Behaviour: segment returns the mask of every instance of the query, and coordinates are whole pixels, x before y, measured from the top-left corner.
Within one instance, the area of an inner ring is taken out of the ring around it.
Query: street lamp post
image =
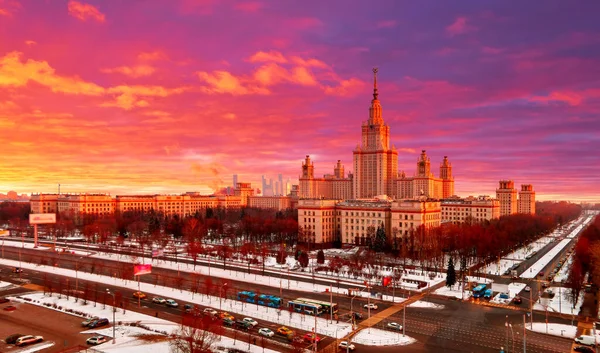
[[[80,258],[76,259],[75,267],[76,273],[76,286],[75,290],[77,293],[78,289],[78,264],[79,260],[80,260],[84,257],[78,257]]]
[[[515,347],[514,334],[513,330],[512,325],[513,324],[509,323],[509,326],[511,330],[512,347],[512,352],[515,353]]]
[[[116,343],[115,330],[115,313],[116,311],[115,304],[116,299],[115,298],[115,294],[110,292],[110,290],[108,289],[106,289],[107,294],[111,295],[113,298],[113,304],[112,308],[113,314],[113,339],[112,344],[114,344]]]
[[[228,285],[228,283],[223,284],[219,289],[219,307],[221,311],[222,308],[221,302],[222,296],[222,289]],[[258,302],[258,299],[257,300]]]

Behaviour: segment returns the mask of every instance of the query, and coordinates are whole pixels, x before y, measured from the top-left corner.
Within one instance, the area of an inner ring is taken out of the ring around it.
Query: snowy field
[[[191,292],[141,282],[139,287],[142,292],[152,295],[190,302],[217,309],[225,310],[234,314],[249,316],[303,330],[310,331],[314,328],[314,319],[298,313],[261,306],[228,299],[220,301],[218,297],[202,295]],[[329,323],[329,319],[317,318],[317,333],[326,336],[335,337],[336,332],[341,338],[351,331],[351,325],[346,323]],[[131,288],[136,282],[87,273],[79,271],[78,275],[79,279],[126,288]],[[27,263],[22,263],[22,268],[72,277],[76,277],[75,270],[64,269]],[[0,263],[10,266],[18,266],[19,262],[0,258]]]
[[[534,254],[543,248],[548,244],[556,240],[554,237],[545,236],[526,246],[522,247],[511,253],[502,258],[500,261],[489,264],[485,267],[483,271],[488,274],[495,275],[503,275],[509,268],[515,264],[519,264],[525,260],[528,255]]]
[[[409,307],[416,308],[424,308],[440,310],[445,308],[445,306],[441,304],[438,304],[425,301],[417,301],[413,303],[408,305]]]
[[[557,336],[571,338],[575,338],[577,333],[577,326],[573,326],[565,324],[551,323],[533,322],[533,329],[528,321],[526,327],[527,329],[535,332],[547,334]]]
[[[468,300],[471,296],[471,291],[466,289],[461,294],[460,286],[461,288],[460,284],[455,284],[454,286],[450,288],[445,286],[438,289],[433,292],[436,294],[449,297],[455,297],[453,298]]]
[[[3,288],[13,286],[13,284],[8,282],[0,281],[0,288]]]
[[[94,347],[94,349],[104,352],[165,353],[171,353],[168,343],[164,342],[150,344],[136,337],[145,334],[157,334],[157,332],[176,333],[180,325],[176,323],[142,314],[129,310],[124,314],[122,309],[118,309],[115,313],[115,321],[126,323],[138,322],[148,327],[152,332],[139,327],[133,327],[120,325],[115,328],[116,334],[116,343],[108,342]],[[81,300],[76,303],[73,298],[67,299],[64,295],[59,299],[57,294],[52,296],[41,293],[20,296],[23,298],[30,298],[31,302],[16,298],[11,298],[11,300],[19,301],[41,306],[45,303],[61,306],[63,310],[70,309],[86,313],[88,317],[94,316],[112,318],[112,305],[95,304],[89,300],[87,305],[83,305]],[[236,347],[251,352],[263,352],[263,348],[238,341],[235,344],[233,339],[223,336],[219,336],[219,340],[214,346]],[[97,334],[112,337],[112,327],[95,330],[88,330],[82,333],[92,335]],[[277,351],[266,349],[265,352],[274,353]]]
[[[564,288],[560,287],[550,287],[546,289],[546,291],[550,290],[555,294],[553,298],[539,298],[537,303],[535,303],[533,309],[536,310],[545,311],[547,306],[549,311],[553,312],[557,312],[565,314],[571,314],[578,315],[580,308],[583,303],[583,298],[585,293],[582,291],[579,297],[574,309],[571,308],[573,304],[569,297],[568,290]]]
[[[566,247],[568,246],[572,239],[567,238],[562,240],[531,266],[520,275],[521,278],[528,279],[535,278],[538,274],[541,271]]]
[[[312,284],[312,275],[308,274],[302,276],[305,280],[296,280],[292,277],[288,279],[288,271],[278,272],[265,271],[266,275],[252,274],[247,274],[247,267],[241,267],[239,271],[231,270],[224,270],[222,267],[222,262],[214,262],[211,267],[207,266],[196,265],[194,271],[194,264],[178,263],[170,261],[158,261],[151,258],[133,257],[128,255],[108,254],[103,254],[97,253],[90,257],[101,259],[106,259],[123,261],[133,263],[137,262],[150,264],[154,267],[169,269],[176,271],[188,273],[195,273],[201,275],[211,275],[217,277],[250,283],[258,283],[275,288],[285,288],[308,292],[317,292],[324,293],[329,290],[335,293],[344,295],[348,294],[348,290],[344,288],[338,288],[335,277],[330,276],[326,279],[320,276],[316,276],[320,280],[330,281],[332,285]],[[427,287],[417,290],[415,285],[409,286],[409,283],[402,282],[398,287],[420,291],[441,282],[445,280],[445,274],[437,274],[433,280],[428,276],[424,276],[409,274],[402,277],[409,280],[420,280],[428,283]],[[380,300],[394,302],[403,302],[403,298],[383,294]],[[366,291],[357,292],[359,297],[367,298],[371,294]],[[20,247],[22,243],[6,241],[6,246],[13,246]],[[273,258],[269,258],[267,263],[272,266],[275,262]],[[349,284],[357,284],[354,282],[349,282],[345,280],[340,280],[340,283]],[[297,261],[292,257],[288,257],[288,264]],[[293,272],[294,276],[302,275],[296,272]],[[24,244],[29,245],[33,248],[33,244]],[[364,286],[358,286],[358,288],[364,288]]]
[[[353,337],[351,342],[354,343],[370,346],[393,345],[406,345],[411,344],[416,342],[416,339],[408,336],[403,336],[401,331],[397,332],[393,332],[374,328],[365,328],[360,331]]]

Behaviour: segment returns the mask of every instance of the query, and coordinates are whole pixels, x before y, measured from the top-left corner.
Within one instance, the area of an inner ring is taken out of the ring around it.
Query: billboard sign
[[[29,223],[32,224],[51,224],[56,223],[56,214],[54,213],[40,213],[36,214],[29,214]]]
[[[150,264],[135,264],[134,267],[134,275],[139,276],[137,275],[150,274],[152,269],[152,265]]]

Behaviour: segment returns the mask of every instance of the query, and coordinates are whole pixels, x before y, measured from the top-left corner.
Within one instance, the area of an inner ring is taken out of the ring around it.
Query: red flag
[[[390,285],[392,281],[392,277],[388,276],[384,277],[383,276],[382,282],[382,286],[384,286],[385,287]]]

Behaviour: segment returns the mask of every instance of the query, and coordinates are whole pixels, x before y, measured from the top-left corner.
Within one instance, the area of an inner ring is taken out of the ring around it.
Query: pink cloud
[[[263,7],[263,4],[259,2],[253,1],[249,1],[251,2],[246,2],[236,3],[234,6],[235,9],[238,10],[245,12],[249,12],[253,13],[258,11],[259,10]]]
[[[393,20],[386,20],[382,21],[379,21],[377,24],[377,28],[392,28],[397,26],[397,21]]]
[[[336,86],[329,86],[324,89],[325,93],[329,95],[345,97],[354,96],[363,91],[365,84],[364,82],[356,78],[351,78],[347,80],[343,80]]]
[[[160,51],[154,51],[152,52],[143,52],[139,54],[137,56],[139,60],[146,61],[150,61],[167,60],[168,56],[164,53]]]
[[[477,28],[468,24],[467,22],[467,18],[465,17],[458,17],[452,24],[446,27],[446,33],[451,36],[453,36],[467,33],[473,31],[477,30]]]
[[[315,17],[303,17],[301,18],[295,18],[288,21],[289,25],[297,29],[309,29],[323,26],[323,22],[319,19]]]
[[[87,21],[89,18],[98,22],[105,22],[105,15],[98,10],[95,6],[88,4],[82,3],[74,0],[70,0],[68,4],[68,10],[70,15],[82,21]]]
[[[101,71],[105,73],[119,73],[129,77],[136,78],[153,75],[152,74],[157,70],[153,67],[148,65],[139,65],[130,67],[128,66],[123,66],[112,68],[102,69]]]
[[[287,59],[283,56],[283,54],[277,51],[271,51],[267,52],[259,51],[252,55],[248,60],[251,62],[265,62],[286,63]]]

